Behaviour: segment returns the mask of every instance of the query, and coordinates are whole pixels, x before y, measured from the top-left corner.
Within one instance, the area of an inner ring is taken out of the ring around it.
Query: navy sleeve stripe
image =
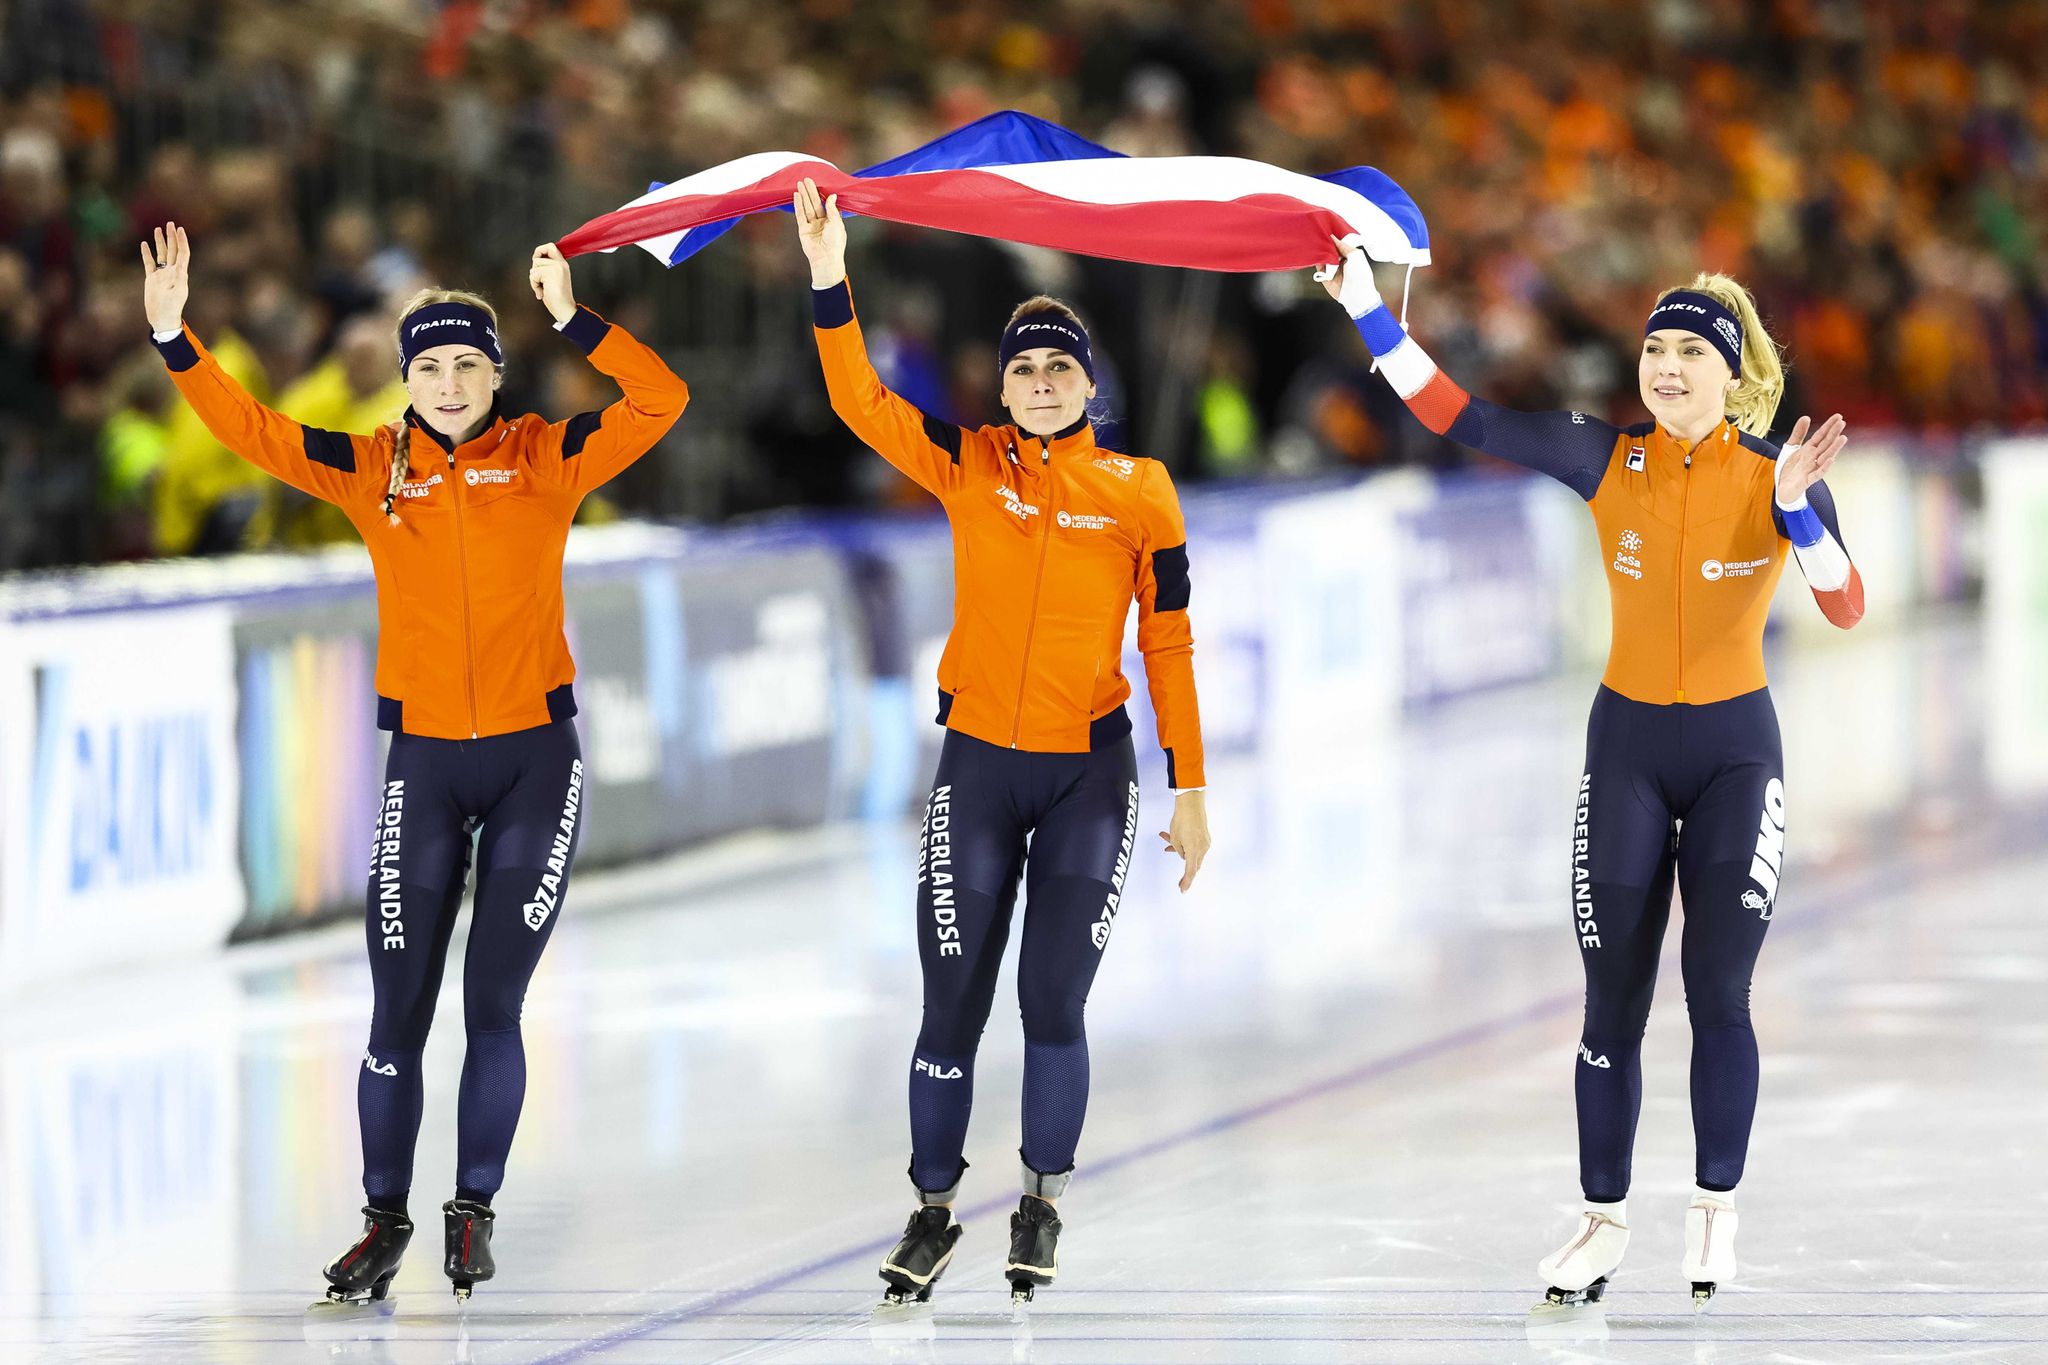
[[[1173,748],[1168,747],[1163,750],[1166,759],[1167,769],[1167,784],[1170,789],[1175,789],[1179,787],[1177,776],[1175,754]]]
[[[579,414],[569,419],[565,425],[562,453],[564,459],[572,458],[580,454],[590,436],[599,430],[602,419],[601,411],[592,411]]]
[[[587,307],[579,306],[573,316],[561,329],[562,335],[574,344],[587,355],[594,351],[609,333],[612,324]]]
[[[953,464],[957,466],[960,462],[963,436],[962,429],[952,424],[944,422],[920,410],[925,434],[934,446],[947,451]]]
[[[1155,551],[1153,555],[1153,569],[1156,586],[1154,611],[1179,611],[1188,609],[1191,596],[1191,586],[1187,548],[1184,544]]]
[[[829,289],[812,289],[813,318],[815,326],[821,329],[832,329],[852,323],[854,317],[849,283],[843,280]]]
[[[177,335],[166,341],[159,342],[152,340],[169,369],[174,372],[184,372],[196,366],[199,360],[198,353],[190,338],[181,330]]]
[[[306,426],[302,426],[302,443],[307,460],[347,473],[355,473],[356,465],[352,443],[346,434]]]
[[[1607,422],[1585,414],[1560,411],[1532,413],[1509,409],[1473,396],[1445,434],[1459,443],[1559,480],[1590,503],[1606,476],[1620,431]]]
[[[1738,429],[1736,433],[1738,443],[1744,448],[1768,460],[1775,461],[1780,453],[1779,448],[1766,439]]]

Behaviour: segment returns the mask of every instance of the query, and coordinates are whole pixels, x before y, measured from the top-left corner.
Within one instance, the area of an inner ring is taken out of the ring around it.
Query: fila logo
[[[916,1058],[914,1062],[914,1072],[928,1074],[932,1079],[943,1081],[961,1079],[964,1073],[960,1066],[944,1067],[937,1066],[921,1058]]]
[[[1763,903],[1760,918],[1770,919],[1782,869],[1785,835],[1784,789],[1781,779],[1773,778],[1767,785],[1756,844],[1749,872],[1750,879],[1761,889]],[[1746,895],[1743,904],[1750,904]]]
[[[394,1077],[398,1074],[395,1064],[387,1062],[380,1062],[370,1053],[366,1051],[363,1058],[365,1069],[380,1076]]]
[[[1603,1054],[1596,1057],[1582,1041],[1579,1050],[1581,1060],[1587,1065],[1601,1069],[1611,1069],[1611,1063],[1608,1057]]]
[[[1634,472],[1643,472],[1645,468],[1645,446],[1640,443],[1632,443],[1629,448],[1625,463],[1628,470]]]

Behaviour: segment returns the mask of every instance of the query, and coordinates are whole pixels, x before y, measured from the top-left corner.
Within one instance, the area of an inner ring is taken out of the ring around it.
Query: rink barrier
[[[109,963],[319,923],[357,913],[387,736],[374,729],[375,587],[359,546],[312,554],[129,565],[0,579],[0,989]],[[576,530],[565,567],[565,603],[589,782],[582,867],[628,863],[753,827],[801,828],[848,817],[894,818],[911,809],[937,755],[936,670],[951,616],[952,548],[945,522],[934,516],[821,515],[719,531],[634,524]],[[1606,647],[1606,591],[1582,501],[1546,479],[1402,471],[1352,483],[1208,485],[1185,493],[1204,738],[1212,755],[1328,739],[1337,731],[1382,725],[1406,708],[1597,662]],[[1967,534],[1977,510],[1961,463],[1925,464],[1875,442],[1835,472],[1847,539],[1868,583],[1873,610],[1971,596],[1978,586]],[[1147,793],[1156,802],[1163,777],[1132,612],[1123,657]],[[1795,569],[1774,617],[1813,630]],[[2047,464],[2032,450],[2005,463],[2035,471]]]

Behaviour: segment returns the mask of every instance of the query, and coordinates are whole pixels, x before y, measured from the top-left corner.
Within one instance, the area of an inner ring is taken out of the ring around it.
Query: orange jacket
[[[1084,752],[1127,735],[1130,686],[1121,671],[1122,643],[1132,601],[1139,605],[1138,639],[1172,787],[1204,785],[1203,751],[1193,672],[1185,527],[1173,485],[1163,464],[1098,449],[1086,420],[1048,440],[1005,425],[966,430],[931,417],[884,387],[868,358],[847,284],[814,292],[815,334],[833,408],[859,438],[942,502],[951,525],[955,560],[954,624],[939,666],[940,718],[949,728],[993,744],[1037,752]]]
[[[576,713],[570,685],[576,673],[563,632],[562,565],[568,529],[581,499],[652,448],[686,406],[688,390],[653,351],[587,308],[561,328],[626,395],[608,408],[552,424],[532,413],[511,419],[497,413],[479,436],[454,448],[409,411],[408,478],[395,505],[400,524],[391,525],[383,509],[393,463],[394,431],[346,434],[307,427],[261,405],[227,374],[189,331],[159,345],[178,389],[222,445],[288,484],[340,507],[364,539],[376,573],[380,633],[376,675],[380,726],[414,735],[458,739],[514,732]]]

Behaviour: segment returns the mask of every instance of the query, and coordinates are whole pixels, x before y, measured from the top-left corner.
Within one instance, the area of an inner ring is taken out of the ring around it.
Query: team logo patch
[[[1619,538],[1618,547],[1612,566],[1613,571],[1641,582],[1644,575],[1640,555],[1644,547],[1644,539],[1635,530],[1624,530]]]
[[[1115,526],[1118,522],[1113,518],[1100,515],[1071,513],[1061,509],[1056,515],[1056,524],[1064,529],[1099,530]]]
[[[1039,515],[1041,510],[1037,505],[1023,502],[1014,491],[1006,485],[998,485],[995,491],[1002,500],[1006,509],[1021,520],[1027,520],[1033,516]]]

